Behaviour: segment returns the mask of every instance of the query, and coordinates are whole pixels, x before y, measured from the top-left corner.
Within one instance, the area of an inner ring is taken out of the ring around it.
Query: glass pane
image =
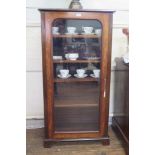
[[[99,131],[99,107],[100,85],[100,69],[101,47],[101,39],[102,27],[99,21],[95,20],[76,20],[60,19],[56,19],[51,27],[53,47],[54,85],[54,117],[55,131],[59,132],[72,131]]]

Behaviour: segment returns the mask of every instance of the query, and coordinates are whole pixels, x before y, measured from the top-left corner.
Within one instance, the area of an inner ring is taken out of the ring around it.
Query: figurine
[[[80,2],[78,1],[80,0],[72,0],[70,4],[69,9],[82,9],[83,8]]]

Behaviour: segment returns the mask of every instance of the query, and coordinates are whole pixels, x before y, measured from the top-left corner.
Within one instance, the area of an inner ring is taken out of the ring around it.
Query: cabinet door
[[[53,49],[53,62],[54,94],[54,124],[55,132],[73,132],[92,131],[99,131],[99,115],[100,93],[100,67],[102,43],[101,41],[102,27],[100,22],[96,20],[64,19],[56,19],[51,26],[52,39]]]
[[[45,61],[44,65],[45,75],[44,85],[46,85],[45,94],[45,122],[47,138],[90,138],[102,136],[107,136],[108,116],[108,101],[110,77],[110,61],[111,39],[111,28],[112,14],[106,13],[66,12],[52,13],[48,12],[46,15],[42,14],[42,18],[46,21],[42,23],[43,37],[45,53],[43,59]],[[73,134],[67,134],[72,132]],[[77,133],[77,136],[74,134]]]

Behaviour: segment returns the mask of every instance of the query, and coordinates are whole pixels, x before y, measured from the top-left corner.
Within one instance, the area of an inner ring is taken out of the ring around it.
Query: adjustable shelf
[[[100,38],[100,36],[99,35],[91,34],[55,34],[57,35],[53,34],[52,37],[55,38]]]
[[[79,78],[69,77],[71,78],[63,79],[59,78],[55,78],[54,81],[56,83],[58,83],[69,82],[67,83],[72,82],[99,82],[99,78],[85,77],[87,78]]]
[[[100,60],[53,60],[53,63],[100,63]]]
[[[99,105],[97,104],[61,104],[63,105],[58,104],[60,105],[56,105],[54,106],[58,108],[59,107],[76,107],[74,108],[79,107],[97,107]]]

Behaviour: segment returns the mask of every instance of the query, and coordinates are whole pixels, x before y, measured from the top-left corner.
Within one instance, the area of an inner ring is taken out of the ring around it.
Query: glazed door
[[[102,44],[101,37],[102,32],[103,32],[101,23],[97,20],[63,19],[57,19],[52,23],[51,27],[53,50],[53,62],[54,94],[54,128],[55,132],[82,132],[99,131],[99,122],[100,88],[100,69]]]
[[[45,26],[46,32],[45,39],[46,37],[46,67],[47,71],[46,73],[48,78],[47,82],[48,86],[47,97],[48,95],[47,106],[47,118],[48,122],[47,128],[49,137],[54,138],[73,138],[76,132],[75,138],[96,137],[105,135],[107,130],[108,114],[108,105],[106,104],[107,100],[106,100],[108,89],[106,89],[106,79],[108,78],[107,69],[111,65],[107,66],[109,60],[107,59],[110,48],[109,43],[110,26],[109,22],[111,19],[108,14],[96,13],[60,13],[49,13],[45,16],[46,20]]]

